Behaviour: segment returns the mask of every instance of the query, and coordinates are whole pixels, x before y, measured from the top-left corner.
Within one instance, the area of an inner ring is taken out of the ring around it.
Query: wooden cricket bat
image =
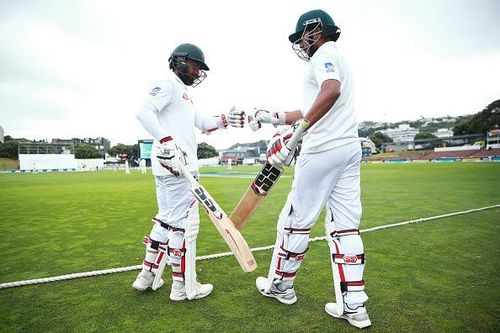
[[[249,272],[254,271],[257,267],[257,263],[247,243],[239,231],[235,227],[233,223],[230,219],[206,190],[203,186],[199,184],[193,176],[185,166],[181,164],[181,171],[182,173],[190,183],[191,187],[190,189],[199,202],[203,205],[211,220],[233,253],[244,272]]]
[[[278,180],[283,172],[283,168],[274,166],[268,162],[266,162],[242,197],[233,211],[230,218],[234,225],[239,230],[241,230],[252,216],[264,198]],[[298,127],[293,134],[287,144],[287,148],[293,151],[302,135],[309,125],[309,121],[302,119],[299,123]],[[293,158],[292,153],[289,158]]]

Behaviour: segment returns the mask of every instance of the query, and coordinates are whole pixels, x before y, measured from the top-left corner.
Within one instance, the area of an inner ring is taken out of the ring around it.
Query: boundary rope
[[[0,284],[0,289],[4,289],[23,286],[53,282],[79,278],[96,276],[137,270],[141,269],[142,265],[131,266],[123,267],[101,270],[63,275],[51,277],[3,283]],[[363,233],[375,231],[411,224],[415,224],[433,220],[478,212],[490,209],[500,208],[500,204],[445,214],[430,217],[422,218],[396,223],[379,226],[360,230],[360,233]],[[221,253],[202,256],[197,257],[196,261],[232,256],[232,252]],[[275,245],[270,245],[269,246],[257,247],[250,250],[253,252],[258,252],[273,249]],[[313,242],[325,240],[326,236],[320,236],[309,239],[309,242]]]

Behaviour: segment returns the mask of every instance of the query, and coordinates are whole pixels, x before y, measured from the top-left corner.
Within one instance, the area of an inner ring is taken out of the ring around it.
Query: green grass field
[[[323,310],[324,304],[334,300],[328,246],[325,242],[313,242],[296,280],[297,303],[289,307],[259,295],[254,283],[256,276],[266,275],[272,251],[256,252],[259,267],[256,272],[244,274],[233,257],[200,261],[197,265],[199,280],[215,284],[213,295],[205,299],[188,302],[169,301],[170,282],[168,272],[165,286],[156,292],[137,293],[131,287],[136,271],[0,290],[0,332],[197,332],[227,331],[238,332],[345,332],[357,330],[345,322],[330,317]],[[141,264],[144,252],[141,238],[149,232],[156,209],[153,177],[135,172],[128,176],[121,172],[21,174],[0,174],[0,283]],[[373,325],[370,330],[376,332],[491,332],[500,330],[500,208],[363,234],[367,259],[365,278],[370,299],[367,304]],[[362,166],[363,229],[375,226],[493,205],[500,203],[500,163],[424,164],[375,164]],[[251,247],[274,244],[276,219],[290,187],[291,178],[282,178],[242,232]],[[229,214],[251,180],[242,178],[207,178],[201,182]],[[198,255],[228,252],[227,247],[203,211],[198,243]],[[314,228],[312,236],[323,235],[323,214]],[[234,168],[233,171],[257,171],[258,167]],[[224,169],[202,169],[202,172],[224,171]]]

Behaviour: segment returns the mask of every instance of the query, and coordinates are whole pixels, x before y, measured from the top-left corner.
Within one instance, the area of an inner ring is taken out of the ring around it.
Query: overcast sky
[[[206,80],[192,91],[191,95],[199,111],[209,116],[227,112],[233,104],[248,110],[258,107],[286,110],[301,108],[303,74],[307,64],[295,55],[287,38],[294,30],[297,19],[305,11],[320,8],[328,11],[343,31],[337,46],[345,55],[354,73],[359,120],[388,121],[411,120],[421,117],[473,114],[500,96],[500,0],[331,1],[254,0],[250,1],[152,1],[63,0],[15,1],[0,0],[0,124],[8,135],[33,139],[105,137],[116,143],[132,144],[149,137],[134,116],[136,108],[147,94],[150,83],[165,76],[168,71],[168,55],[179,43],[190,42],[201,47],[211,69]],[[233,129],[198,138],[220,149],[237,142],[251,142],[272,135],[271,128],[255,133],[246,128],[241,130]]]

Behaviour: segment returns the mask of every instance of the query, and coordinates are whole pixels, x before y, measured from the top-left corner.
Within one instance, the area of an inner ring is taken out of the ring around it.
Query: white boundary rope
[[[0,284],[0,289],[4,289],[29,285],[53,282],[78,278],[96,276],[129,271],[141,269],[142,265],[134,265],[136,266],[131,266],[108,269],[88,272],[76,273],[52,277],[18,281]],[[490,209],[500,208],[500,204],[489,206],[446,214],[412,220],[391,224],[384,225],[366,229],[360,230],[361,233],[376,231],[411,224],[415,224],[438,219],[478,212]],[[233,252],[226,252],[216,254],[201,256],[197,257],[197,261],[232,256]],[[251,249],[252,252],[258,252],[273,249],[275,245],[268,245],[270,246],[258,247]],[[321,241],[326,239],[325,235],[309,239],[309,242]]]

